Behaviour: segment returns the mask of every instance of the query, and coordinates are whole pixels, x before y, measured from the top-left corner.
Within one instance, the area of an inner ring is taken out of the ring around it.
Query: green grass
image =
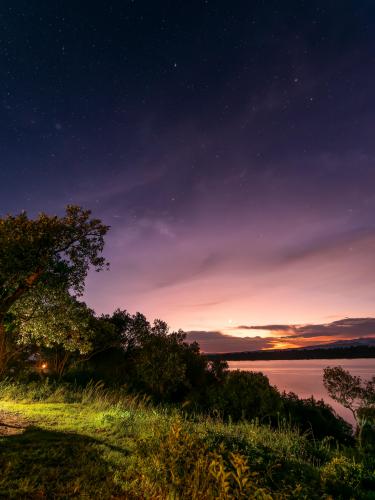
[[[334,498],[375,498],[371,493],[373,474],[349,451],[341,451],[328,443],[316,443],[285,425],[276,430],[254,423],[225,424],[219,420],[204,418],[187,419],[176,410],[151,407],[146,401],[130,397],[123,393],[106,391],[102,386],[90,384],[85,390],[68,387],[56,387],[50,384],[27,386],[5,383],[0,386],[0,411],[17,414],[29,422],[23,433],[0,437],[0,498],[193,498],[307,498],[320,498],[334,492]]]

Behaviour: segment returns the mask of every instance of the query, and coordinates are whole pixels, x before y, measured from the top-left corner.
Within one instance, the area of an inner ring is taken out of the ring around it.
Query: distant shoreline
[[[204,354],[210,360],[215,360],[219,359],[229,361],[246,361],[279,360],[330,359],[361,359],[375,358],[375,347],[358,346],[353,347],[304,349],[294,349],[259,351],[220,353],[216,353]]]

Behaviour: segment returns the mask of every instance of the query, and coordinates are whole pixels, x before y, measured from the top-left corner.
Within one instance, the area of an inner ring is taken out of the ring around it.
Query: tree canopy
[[[361,445],[361,440],[363,428],[366,424],[375,422],[375,377],[364,382],[361,377],[353,375],[349,372],[340,366],[328,367],[324,369],[323,382],[325,387],[332,398],[346,408],[351,412],[356,422],[358,435]]]
[[[76,295],[82,294],[86,277],[90,267],[100,272],[107,264],[102,254],[104,246],[104,237],[109,228],[98,219],[92,218],[90,210],[85,210],[78,206],[67,206],[65,216],[52,216],[42,213],[32,220],[24,211],[18,215],[8,215],[0,219],[0,374],[4,371],[8,359],[11,354],[7,340],[6,317],[20,300],[24,300],[37,291],[35,298],[41,301],[45,291],[49,294],[51,289],[58,288]]]

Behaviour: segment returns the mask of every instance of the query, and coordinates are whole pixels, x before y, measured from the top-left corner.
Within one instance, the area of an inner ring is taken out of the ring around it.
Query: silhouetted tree
[[[151,327],[147,336],[143,336],[142,341],[134,353],[134,376],[133,383],[137,388],[150,394],[158,401],[177,401],[182,399],[194,389],[203,383],[207,362],[199,353],[199,347],[195,344],[189,344],[185,342],[186,334],[181,331],[170,333],[168,325],[160,320],[156,320]]]
[[[351,412],[355,420],[357,427],[357,431],[360,447],[362,443],[362,433],[364,426],[368,423],[373,425],[374,421],[373,418],[375,406],[375,376],[370,380],[363,382],[361,377],[352,375],[349,371],[345,370],[338,365],[337,367],[328,367],[324,369],[323,382],[330,396]]]

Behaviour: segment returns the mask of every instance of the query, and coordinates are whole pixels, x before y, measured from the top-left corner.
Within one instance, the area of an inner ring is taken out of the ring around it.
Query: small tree
[[[330,397],[346,408],[351,412],[356,423],[359,442],[361,447],[363,426],[369,421],[368,417],[373,414],[375,406],[375,377],[368,381],[363,382],[361,377],[352,375],[349,371],[345,370],[338,365],[337,367],[328,367],[324,369],[323,381],[324,385],[327,390]]]
[[[12,309],[19,301],[35,291],[39,286],[42,291],[44,287],[63,286],[76,294],[82,294],[84,287],[84,281],[91,265],[99,272],[106,264],[105,260],[101,255],[104,245],[104,236],[109,229],[100,220],[91,218],[91,212],[76,206],[68,206],[64,217],[50,216],[42,213],[35,219],[29,219],[25,212],[15,216],[9,215],[0,219],[0,376],[4,374],[7,364],[13,353],[7,340],[10,331],[6,326],[6,319]]]
[[[134,351],[134,367],[135,383],[139,389],[151,394],[156,400],[160,401],[164,400],[169,401],[178,400],[189,392],[191,388],[191,381],[188,376],[188,355],[194,353],[195,356],[199,356],[199,352],[195,352],[195,347],[190,345],[185,342],[186,334],[181,331],[169,333],[169,326],[163,321],[159,320],[155,320],[152,326],[150,325],[148,333],[141,332],[138,346]]]

